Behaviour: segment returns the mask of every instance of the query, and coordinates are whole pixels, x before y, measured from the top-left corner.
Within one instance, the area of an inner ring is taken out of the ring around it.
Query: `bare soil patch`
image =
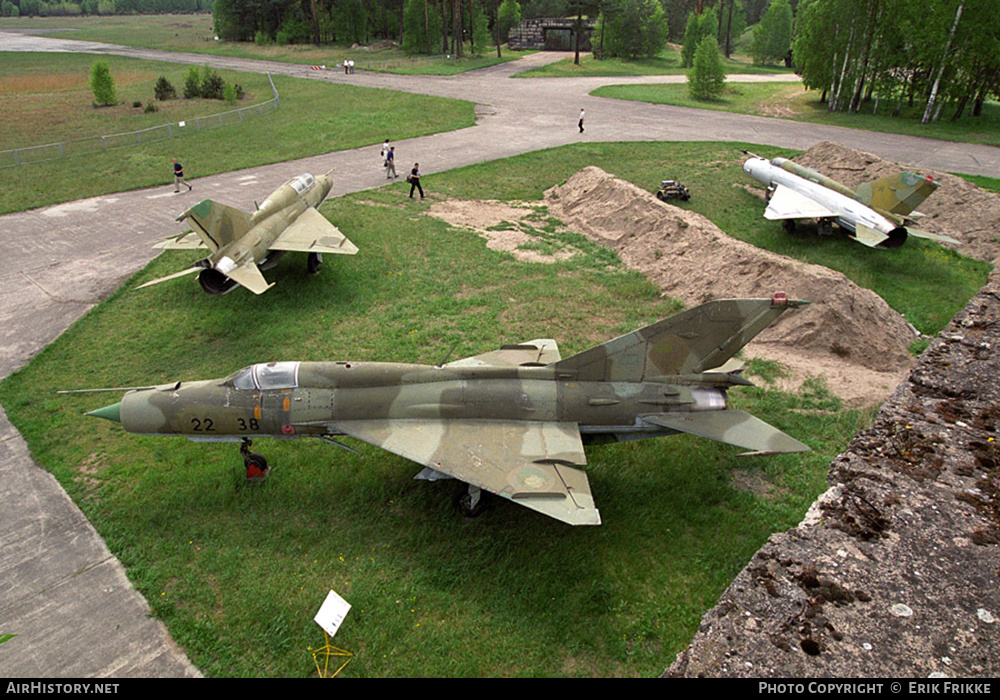
[[[456,227],[472,229],[487,240],[487,248],[509,252],[520,260],[542,263],[551,263],[572,257],[576,252],[568,248],[553,249],[549,246],[538,248],[538,239],[532,231],[538,232],[530,218],[537,217],[537,205],[501,202],[494,200],[448,200],[433,202],[429,211],[431,215],[441,219]]]

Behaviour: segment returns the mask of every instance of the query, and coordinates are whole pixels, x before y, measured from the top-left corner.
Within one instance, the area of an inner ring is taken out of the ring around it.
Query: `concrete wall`
[[[539,18],[524,20],[516,27],[510,30],[508,43],[509,49],[520,50],[558,50],[569,51],[575,49],[575,34],[573,30],[577,20],[570,18]],[[584,20],[584,31],[581,37],[580,50],[590,51],[590,36],[596,24],[596,20]]]

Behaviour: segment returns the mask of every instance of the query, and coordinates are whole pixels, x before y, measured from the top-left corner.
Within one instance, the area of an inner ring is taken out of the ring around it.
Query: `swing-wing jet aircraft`
[[[768,204],[763,216],[770,220],[782,220],[785,231],[794,232],[796,219],[818,219],[821,236],[832,233],[832,224],[837,223],[853,239],[869,247],[898,248],[904,244],[908,235],[949,243],[960,243],[952,238],[911,228],[910,222],[923,216],[914,210],[941,185],[935,180],[907,172],[903,172],[863,184],[854,190],[816,171],[784,158],[766,159],[743,150],[751,157],[743,163],[743,171],[767,187]]]
[[[808,446],[744,411],[727,408],[727,389],[751,383],[740,375],[735,353],[785,311],[806,304],[778,294],[769,299],[716,300],[688,310],[563,360],[553,339],[533,340],[438,366],[369,362],[278,362],[248,366],[223,379],[176,383],[127,391],[121,401],[87,414],[118,422],[130,433],[149,435],[182,435],[192,440],[241,442],[248,477],[266,473],[266,459],[248,450],[251,439],[313,436],[335,442],[335,436],[350,436],[424,465],[417,479],[455,478],[469,485],[459,505],[474,515],[484,490],[569,524],[601,524],[586,472],[585,443],[629,440],[686,433],[739,446],[756,455],[808,451]]]
[[[286,182],[273,193],[251,214],[230,206],[206,199],[188,209],[177,217],[177,221],[189,220],[192,231],[167,239],[153,246],[162,249],[208,249],[209,255],[185,270],[142,284],[141,288],[198,272],[200,285],[208,294],[225,294],[240,285],[259,295],[271,287],[260,272],[271,268],[286,251],[308,252],[307,270],[314,274],[322,262],[322,253],[356,255],[358,248],[317,210],[331,190],[333,180],[327,175],[302,174]]]

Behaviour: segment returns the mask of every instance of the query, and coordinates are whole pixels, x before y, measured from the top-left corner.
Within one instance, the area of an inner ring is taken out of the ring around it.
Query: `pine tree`
[[[700,41],[696,49],[693,61],[693,66],[688,74],[688,84],[689,94],[693,99],[706,100],[718,98],[725,89],[726,77],[725,69],[717,42],[714,36],[707,36]]]
[[[683,40],[681,55],[681,67],[688,68],[692,67],[695,52],[702,39],[708,36],[718,36],[718,20],[715,8],[711,8],[698,15],[693,12],[689,15]]]
[[[154,86],[154,94],[157,100],[163,101],[176,98],[176,90],[165,76],[160,76],[157,80]]]
[[[498,10],[498,17],[500,41],[504,43],[508,39],[510,30],[518,26],[522,19],[521,7],[516,0],[503,0]]]
[[[751,53],[754,63],[765,65],[783,62],[787,56],[791,46],[792,35],[793,13],[788,0],[774,0],[754,30],[754,35]]]
[[[668,26],[664,11],[658,0],[622,0],[616,3],[606,3],[597,25],[592,43],[600,47],[599,51],[606,56],[632,59],[656,56],[665,46],[668,35]]]
[[[199,70],[196,66],[191,66],[185,79],[184,91],[183,94],[186,99],[191,99],[201,97],[201,78]]]
[[[91,72],[90,85],[95,97],[97,106],[112,106],[117,104],[117,98],[114,79],[111,75],[107,62],[102,61],[96,61],[91,68]]]

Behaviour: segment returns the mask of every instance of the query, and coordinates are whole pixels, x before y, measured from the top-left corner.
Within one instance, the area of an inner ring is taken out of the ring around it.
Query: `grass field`
[[[303,275],[304,261],[289,256],[267,275],[277,286],[260,298],[238,290],[224,297],[208,297],[190,278],[136,292],[135,284],[172,271],[192,255],[173,253],[162,256],[0,386],[0,401],[31,447],[34,458],[56,476],[129,570],[129,576],[200,670],[216,676],[307,676],[315,672],[310,652],[324,641],[312,618],[331,587],[354,605],[335,643],[357,655],[344,672],[347,676],[649,676],[659,674],[691,638],[703,613],[770,534],[794,526],[825,484],[828,465],[873,413],[844,409],[820,382],[793,396],[764,387],[733,390],[734,403],[808,443],[814,452],[748,461],[734,448],[687,436],[589,448],[588,473],[605,525],[574,529],[507,502],[476,520],[463,521],[450,509],[451,483],[414,482],[417,465],[348,439],[360,456],[317,441],[259,441],[253,446],[277,466],[265,485],[248,487],[236,446],[195,444],[179,439],[133,436],[81,413],[118,399],[116,395],[54,396],[55,389],[131,385],[222,376],[252,362],[287,359],[439,362],[456,343],[453,359],[534,337],[555,337],[564,356],[677,311],[678,306],[604,248],[575,235],[568,241],[583,253],[565,262],[530,264],[488,249],[482,239],[421,214],[428,204],[409,201],[402,183],[328,202],[322,211],[360,246],[359,255],[328,263],[317,277]],[[585,144],[427,176],[428,197],[480,198],[482,182],[490,181],[490,198],[531,201],[584,165],[596,165],[652,190],[665,175],[676,175],[692,186],[691,208],[707,210],[730,233],[766,242],[771,232],[756,199],[732,185],[743,180],[733,144]],[[925,306],[927,328],[944,322],[985,280],[986,268],[917,243],[885,254],[839,239],[826,250],[779,234],[773,245],[850,267],[870,284],[897,277]],[[751,373],[768,375],[774,368],[751,365]],[[942,269],[955,277],[935,282]]]
[[[273,80],[282,101],[279,110],[249,119],[241,124],[194,132],[180,138],[10,168],[0,195],[0,214],[108,193],[162,184],[171,181],[170,158],[179,157],[190,178],[379,143],[388,135],[400,139],[470,126],[475,123],[473,104],[461,101],[277,76]],[[153,99],[153,83],[164,74],[181,94],[188,66],[104,56],[118,85],[119,106],[95,109],[89,85],[89,69],[95,57],[81,54],[11,53],[0,64],[0,112],[4,129],[0,129],[0,150],[134,130],[233,109],[225,101],[179,99],[156,103],[160,111],[148,115],[131,103]],[[242,83],[248,95],[239,105],[272,99],[267,75],[217,71],[226,81]]]
[[[302,64],[334,66],[349,58],[356,62],[356,69],[405,74],[451,75],[517,59],[525,53],[502,49],[502,56],[497,58],[495,45],[478,56],[471,55],[471,48],[466,44],[463,58],[411,56],[394,46],[375,50],[328,45],[317,47],[310,44],[258,45],[253,42],[227,42],[215,40],[211,14],[186,14],[182,15],[121,15],[102,17],[70,17],[4,18],[4,25],[13,28],[50,31],[58,29],[60,38],[101,42],[147,48],[279,61]]]
[[[729,83],[722,97],[712,100],[695,100],[689,97],[687,85],[622,85],[601,87],[593,92],[597,96],[774,117],[852,128],[903,134],[963,142],[1000,146],[1000,102],[987,102],[980,117],[966,116],[954,122],[947,118],[925,125],[921,124],[922,107],[904,109],[898,117],[887,116],[892,106],[882,104],[880,114],[873,114],[874,103],[866,105],[863,112],[854,114],[832,113],[819,101],[820,91],[804,90],[801,85],[782,83]]]
[[[333,66],[348,58],[355,60],[360,69],[407,74],[451,75],[519,58],[523,53],[504,50],[502,59],[496,59],[495,48],[479,57],[467,57],[460,60],[409,56],[397,48],[374,51],[333,46],[315,47],[311,45],[259,46],[251,42],[222,42],[214,40],[211,16],[207,14],[175,15],[84,17],[4,18],[5,27],[46,31],[61,30],[60,37],[158,49]],[[726,96],[716,101],[695,101],[688,99],[686,85],[640,86],[608,86],[594,92],[601,96],[747,113],[864,129],[1000,146],[1000,103],[988,102],[981,117],[966,116],[955,123],[946,118],[929,125],[920,125],[921,108],[905,109],[900,119],[883,116],[888,108],[883,105],[881,115],[871,115],[872,106],[867,104],[862,114],[828,113],[817,92],[804,92],[784,83],[762,86],[730,85]],[[521,73],[517,77],[576,77],[686,74],[687,70],[680,67],[680,52],[671,45],[653,59],[628,60],[610,59],[597,61],[583,53],[580,65],[574,64],[572,53],[567,53],[567,59]],[[755,66],[745,55],[736,54],[724,62],[728,73],[788,73],[787,68]]]

